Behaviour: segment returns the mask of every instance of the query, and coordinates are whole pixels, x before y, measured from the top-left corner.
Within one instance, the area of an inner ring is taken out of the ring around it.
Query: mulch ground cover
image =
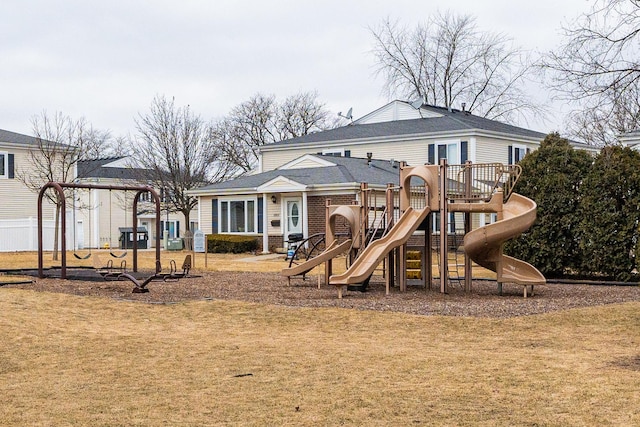
[[[208,272],[176,281],[153,281],[148,286],[150,293],[132,294],[133,283],[126,281],[97,281],[48,279],[35,279],[34,283],[2,286],[48,292],[58,292],[84,296],[93,296],[148,303],[167,304],[198,300],[234,300],[294,307],[336,307],[429,315],[464,316],[501,318],[536,314],[573,308],[636,301],[640,301],[640,286],[613,286],[574,284],[549,284],[536,286],[534,296],[523,298],[522,286],[504,284],[503,294],[499,296],[496,282],[485,280],[473,281],[472,293],[465,292],[461,283],[451,282],[448,294],[439,293],[439,284],[434,283],[431,290],[418,286],[410,286],[406,292],[400,292],[398,288],[392,288],[390,295],[385,295],[384,279],[374,276],[365,292],[345,291],[342,299],[338,299],[336,288],[324,285],[318,289],[316,275],[305,279],[293,279],[289,285],[286,279],[277,273],[237,272]]]

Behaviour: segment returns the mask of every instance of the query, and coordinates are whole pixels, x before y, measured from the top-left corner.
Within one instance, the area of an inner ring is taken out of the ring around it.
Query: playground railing
[[[521,174],[522,168],[518,165],[505,165],[501,163],[488,163],[476,164],[469,163],[460,165],[447,165],[447,196],[450,200],[454,200],[460,202],[470,202],[489,201],[494,193],[499,189],[503,190],[504,198],[505,202],[509,198],[517,181]]]

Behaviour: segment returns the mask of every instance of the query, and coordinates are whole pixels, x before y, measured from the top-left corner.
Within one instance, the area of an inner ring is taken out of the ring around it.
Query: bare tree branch
[[[484,33],[477,30],[474,18],[467,15],[458,15],[448,12],[430,17],[427,23],[412,30],[386,20],[378,27],[370,30],[375,43],[372,52],[378,63],[377,72],[385,77],[385,91],[392,96],[398,95],[407,99],[422,98],[426,103],[451,108],[465,101],[468,110],[487,118],[508,121],[518,119],[526,121],[532,117],[545,115],[545,108],[536,104],[524,93],[523,86],[534,70],[527,54],[511,45],[511,40],[500,34]]]
[[[636,0],[597,0],[590,11],[568,26],[564,27],[564,42],[558,49],[547,54],[542,65],[550,74],[549,87],[554,91],[556,98],[572,101],[578,105],[571,114],[570,123],[574,135],[579,137],[592,144],[606,144],[615,143],[617,135],[640,127],[636,111],[629,110],[629,106],[638,103],[638,86],[640,82],[640,52],[639,48],[640,22],[640,2]],[[631,112],[626,117],[622,116],[624,111]],[[590,123],[598,119],[601,123]]]
[[[303,92],[286,98],[282,103],[278,103],[274,95],[256,94],[246,101],[233,108],[228,116],[213,124],[210,131],[221,159],[229,164],[238,173],[245,173],[254,169],[258,162],[260,146],[283,140],[302,136],[314,131],[324,130],[336,126],[338,122],[330,120],[330,115],[324,105],[317,101],[318,96],[316,92]]]
[[[78,161],[90,158],[105,152],[108,148],[110,136],[108,132],[96,130],[83,118],[75,120],[59,111],[51,115],[44,111],[39,115],[32,117],[32,127],[37,147],[29,152],[29,164],[17,166],[16,177],[34,192],[38,193],[44,184],[48,182],[57,182],[68,183],[73,181],[75,177],[75,168]],[[61,203],[56,192],[46,192],[45,197],[56,205],[55,224],[59,223]],[[53,258],[58,260],[58,226],[54,238],[54,251]]]
[[[140,115],[136,121],[137,137],[132,149],[135,167],[143,171],[140,177],[141,182],[149,183],[161,190],[170,210],[184,214],[187,231],[190,226],[190,213],[197,205],[197,198],[187,194],[188,190],[194,189],[216,180],[221,180],[227,177],[227,170],[218,158],[220,154],[210,137],[207,126],[200,117],[192,113],[189,107],[176,107],[173,99],[168,100],[163,96],[156,96],[151,103],[150,112]]]

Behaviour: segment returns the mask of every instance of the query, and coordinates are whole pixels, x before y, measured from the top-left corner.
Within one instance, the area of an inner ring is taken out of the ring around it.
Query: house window
[[[151,192],[144,192],[139,194],[139,202],[150,202],[154,201]]]
[[[258,215],[256,207],[256,201],[253,197],[252,199],[236,200],[221,200],[219,203],[219,214],[218,223],[220,233],[255,233],[258,220]]]
[[[0,152],[0,178],[7,178],[7,173],[8,167],[7,162],[8,158],[7,153],[3,152]]]
[[[341,148],[342,149],[327,149],[323,150],[321,154],[323,155],[339,157],[350,157],[350,150],[345,150]]]
[[[468,158],[468,141],[450,141],[448,142],[440,142],[428,145],[428,162],[431,164],[439,164],[440,160],[446,159],[448,164],[460,164],[465,162]]]
[[[161,234],[160,238],[163,239],[165,238],[165,233],[167,233],[166,235],[168,239],[175,238],[180,238],[180,222],[176,220],[170,220],[168,221],[161,221]]]
[[[517,163],[524,158],[526,154],[530,151],[525,145],[514,145],[508,147],[508,164],[513,164]]]
[[[450,235],[456,233],[456,218],[454,212],[448,212],[448,226]],[[433,216],[432,225],[432,232],[436,234],[440,234],[440,212],[436,212]]]

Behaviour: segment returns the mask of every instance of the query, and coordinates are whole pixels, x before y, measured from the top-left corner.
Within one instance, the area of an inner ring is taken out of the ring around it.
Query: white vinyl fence
[[[38,251],[38,241],[37,218],[28,218],[22,219],[0,220],[0,252],[29,251]],[[53,250],[55,226],[53,220],[43,220],[43,250],[48,251]],[[73,243],[71,231],[67,226],[67,246],[68,250],[73,250]],[[60,241],[58,244],[60,248]]]

